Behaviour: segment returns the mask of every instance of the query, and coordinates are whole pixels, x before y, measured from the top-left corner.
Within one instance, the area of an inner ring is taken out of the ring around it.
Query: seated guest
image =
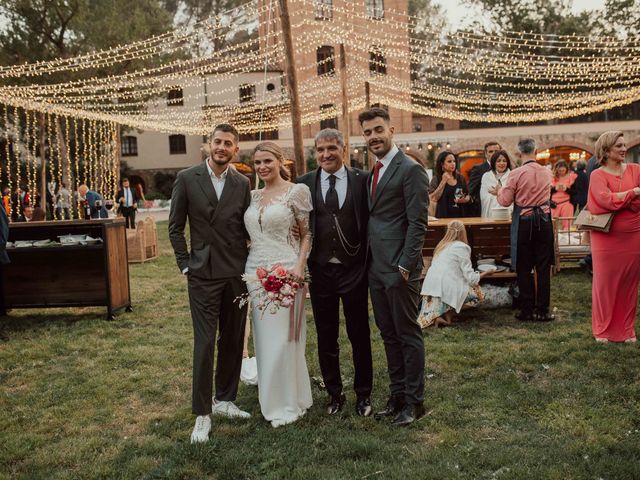
[[[497,218],[498,216],[493,209],[501,207],[495,196],[489,193],[489,189],[498,185],[503,186],[507,181],[513,164],[507,152],[502,149],[493,154],[490,160],[490,170],[485,173],[482,178],[480,190],[481,209],[483,218]],[[511,217],[512,208],[509,206],[509,217]]]
[[[29,206],[25,206],[23,210],[23,213],[17,218],[17,222],[27,222],[34,221],[33,216],[33,207]]]
[[[91,218],[108,218],[108,214],[107,210],[104,205],[104,201],[102,196],[98,193],[90,190],[85,184],[81,184],[77,189],[79,200],[83,202],[86,201],[90,208],[90,214]],[[102,206],[100,208],[96,207],[96,201],[102,202]]]
[[[442,151],[437,158],[434,176],[431,181],[429,187],[429,200],[437,205],[436,207],[435,216],[439,218],[452,218],[465,216],[465,205],[470,202],[466,181],[463,176],[458,173],[457,162],[456,156],[451,151]]]
[[[418,318],[418,323],[424,328],[433,325],[437,326],[450,325],[454,319],[455,313],[459,313],[462,308],[474,307],[480,303],[482,295],[479,285],[480,279],[487,274],[473,271],[471,260],[471,249],[468,243],[465,227],[461,221],[453,220],[448,225],[446,233],[435,249],[432,263],[428,270],[422,286],[421,294],[423,298],[422,305]]]
[[[574,213],[574,208],[571,202],[571,196],[573,192],[572,188],[576,178],[576,173],[569,170],[567,163],[563,160],[558,160],[553,167],[553,178],[551,184],[552,218],[565,217],[573,217]],[[562,220],[562,226],[563,230],[569,230],[571,226],[571,220]]]

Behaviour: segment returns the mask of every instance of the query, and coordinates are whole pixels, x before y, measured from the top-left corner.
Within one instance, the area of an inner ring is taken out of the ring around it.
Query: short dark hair
[[[497,162],[497,161],[501,156],[505,158],[507,161],[507,168],[509,169],[513,169],[513,163],[510,157],[506,151],[504,150],[500,150],[496,152],[495,152],[490,159],[490,163],[491,169],[494,173],[496,171],[496,167],[495,166]]]
[[[499,147],[501,147],[501,146],[498,142],[494,141],[488,141],[484,146],[484,151],[486,152],[489,147],[496,145]]]
[[[358,120],[361,126],[365,121],[369,121],[374,119],[378,117],[382,118],[385,122],[389,122],[390,118],[389,113],[384,109],[375,107],[361,112],[358,117]]]
[[[456,165],[456,171],[453,173],[458,173],[458,159],[456,155],[452,151],[444,150],[438,156],[435,163],[435,172],[436,178],[441,179],[443,175],[444,171],[443,166],[444,162],[449,155],[451,155],[454,157]]]
[[[125,181],[127,182],[130,180],[126,177],[124,177],[121,179],[121,183],[124,183]]]
[[[217,131],[221,131],[227,133],[231,133],[234,137],[237,144],[239,141],[239,134],[236,128],[229,124],[224,123],[216,125],[211,135],[211,139],[213,137]]]

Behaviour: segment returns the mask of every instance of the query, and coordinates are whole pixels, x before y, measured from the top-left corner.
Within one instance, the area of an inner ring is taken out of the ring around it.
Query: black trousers
[[[369,272],[369,284],[376,323],[380,331],[384,343],[390,381],[390,391],[391,395],[411,404],[421,403],[424,399],[425,348],[421,328],[417,322],[420,285],[420,280],[405,281],[399,272],[377,273],[371,268]]]
[[[520,218],[519,223],[517,261],[516,270],[520,294],[521,307],[524,312],[533,312],[534,308],[543,315],[548,312],[550,303],[550,272],[554,259],[554,244],[553,229],[551,220],[538,222],[531,219]],[[535,286],[532,271],[534,267],[537,275],[537,292]]]
[[[341,300],[345,318],[347,334],[352,347],[352,355],[355,373],[354,378],[354,389],[357,397],[367,397],[371,396],[373,377],[369,319],[368,318],[368,296],[366,275],[357,275],[365,266],[349,268],[341,264],[329,263],[323,266],[310,264],[312,278],[310,293],[312,306],[317,334],[319,362],[324,382],[329,395],[335,398],[341,394],[343,389],[340,370],[339,325],[339,305]]]
[[[188,289],[194,336],[192,402],[192,412],[197,415],[205,415],[211,413],[212,409],[214,351],[217,343],[218,350],[215,377],[215,399],[223,401],[232,401],[236,398],[241,367],[246,318],[246,306],[240,309],[233,299],[246,292],[246,286],[240,277],[220,279],[205,279],[188,274]]]
[[[125,220],[125,224],[126,228],[136,229],[135,219],[136,215],[136,210],[133,206],[131,207],[127,207],[121,206],[120,210]]]

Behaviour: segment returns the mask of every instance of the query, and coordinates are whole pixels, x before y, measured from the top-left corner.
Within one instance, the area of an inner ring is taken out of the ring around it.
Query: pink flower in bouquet
[[[286,296],[291,294],[293,293],[292,286],[286,283],[281,287],[280,292],[281,294]]]
[[[268,292],[273,292],[278,293],[283,284],[283,282],[273,275],[269,275],[263,282],[264,289]]]
[[[273,269],[272,270],[273,275],[274,275],[280,278],[284,278],[289,274],[288,270],[284,267],[280,265],[274,265]]]
[[[256,271],[256,277],[261,280],[268,276],[268,272],[265,268],[261,267],[258,267]]]
[[[292,304],[293,306],[293,298],[288,296],[287,296],[282,299],[281,304],[284,307],[290,307]]]

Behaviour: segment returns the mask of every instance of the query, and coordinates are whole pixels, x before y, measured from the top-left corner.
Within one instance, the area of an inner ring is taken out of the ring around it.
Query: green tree
[[[466,0],[467,4],[479,6],[492,22],[489,26],[483,26],[480,21],[475,24],[475,29],[494,32],[499,31],[527,32],[543,34],[569,35],[574,34],[588,34],[595,23],[595,12],[591,10],[586,10],[576,14],[572,12],[573,0]]]
[[[71,57],[80,54],[142,39],[169,31],[172,26],[172,17],[162,6],[158,0],[138,0],[134,2],[127,0],[4,0],[0,6],[0,16],[4,21],[4,27],[0,29],[0,62],[4,65]],[[117,73],[130,68],[132,64],[118,64],[110,70],[101,73]],[[60,80],[65,75],[56,75],[56,79]]]

